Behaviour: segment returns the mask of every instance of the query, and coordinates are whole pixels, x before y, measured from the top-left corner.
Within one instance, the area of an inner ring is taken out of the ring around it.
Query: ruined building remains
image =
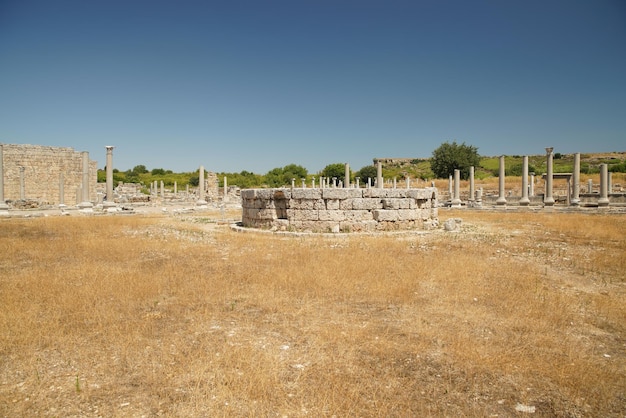
[[[251,227],[290,231],[334,232],[406,230],[413,229],[430,229],[438,225],[437,198],[436,188],[412,189],[353,188],[281,188],[279,189],[250,189],[241,191],[242,205],[242,222],[245,227]]]
[[[78,152],[71,148],[31,145],[9,144],[0,144],[2,162],[4,185],[4,199],[9,202],[23,201],[27,200],[36,202],[40,205],[58,205],[62,203],[68,205],[74,205],[82,200],[83,168],[84,152]],[[96,202],[97,162],[88,160],[89,191],[88,195],[91,202]]]

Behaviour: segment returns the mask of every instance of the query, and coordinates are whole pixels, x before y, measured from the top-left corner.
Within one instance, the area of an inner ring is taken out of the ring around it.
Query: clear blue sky
[[[0,0],[0,143],[65,146],[88,152],[104,168],[106,145],[114,145],[114,167],[123,171],[137,165],[191,172],[201,165],[215,172],[253,171],[261,174],[294,162],[315,173],[330,163],[347,162],[356,170],[372,163],[373,157],[429,157],[442,142],[454,140],[478,147],[480,155],[541,155],[547,145],[562,153],[626,151],[626,0],[412,0],[408,1],[278,0],[161,1],[157,0]]]

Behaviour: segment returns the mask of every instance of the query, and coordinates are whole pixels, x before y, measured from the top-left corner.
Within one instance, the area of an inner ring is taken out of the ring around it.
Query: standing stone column
[[[4,195],[4,178],[3,155],[3,144],[0,144],[0,214],[8,214],[8,206],[6,203]]]
[[[592,179],[588,179],[587,184],[587,193],[589,194],[593,193],[593,181]]]
[[[523,156],[522,179],[522,196],[519,202],[520,206],[529,206],[530,202],[528,195],[528,156]]]
[[[580,153],[575,153],[574,157],[573,178],[573,188],[572,193],[571,204],[577,206],[580,204]]]
[[[106,201],[102,206],[107,207],[115,206],[114,202],[113,187],[113,170],[112,153],[115,146],[105,146],[106,152]]]
[[[205,173],[204,166],[200,166],[199,169],[199,176],[198,195],[198,199],[197,204],[202,207],[207,205],[207,203],[205,199]]]
[[[89,153],[83,150],[82,155],[82,202],[77,206],[84,212],[93,212],[93,204],[89,200],[89,189],[90,191],[89,182]]]
[[[535,179],[535,172],[531,172],[530,175],[529,195],[530,197],[534,197],[535,195],[534,189]]]
[[[553,197],[552,182],[553,184],[553,146],[545,148],[547,156],[547,170],[545,187],[544,200],[544,206],[552,206],[556,203]]]
[[[228,200],[228,189],[227,178],[228,177],[224,176],[223,185],[223,192],[224,194],[223,198],[223,202],[227,202]]]
[[[160,182],[160,194],[163,201],[165,201],[164,183],[164,182],[162,179]]]
[[[461,207],[460,192],[460,170],[455,168],[454,173],[454,193],[453,198],[451,202],[451,206],[454,207]]]
[[[344,188],[349,188],[350,186],[350,168],[349,163],[345,163],[345,169],[344,184]]]
[[[59,207],[63,209],[66,205],[64,203],[64,174],[61,172],[59,175]]]
[[[598,206],[609,206],[608,191],[608,164],[601,164],[600,167],[601,170],[600,175],[600,196],[598,200]]]
[[[175,181],[174,184],[174,198],[177,198],[177,181]]]
[[[448,190],[450,198],[451,201],[453,197],[453,175],[449,175]]]
[[[383,186],[382,168],[382,164],[379,160],[377,163],[377,172],[376,187],[379,188],[383,188],[384,184]]]
[[[499,196],[496,202],[497,205],[506,205],[507,201],[505,195],[505,157],[503,154],[499,159]]]
[[[613,185],[612,182],[612,173],[610,172],[608,172],[607,185],[608,194],[611,194],[612,192]]]
[[[25,167],[21,166],[19,168],[19,173],[20,193],[20,200],[25,200]]]
[[[470,204],[472,207],[475,200],[475,185],[474,180],[475,170],[474,166],[470,166],[469,171],[469,198],[468,200]]]

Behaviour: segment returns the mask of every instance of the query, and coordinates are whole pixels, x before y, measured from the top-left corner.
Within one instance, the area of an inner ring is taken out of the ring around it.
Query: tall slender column
[[[82,202],[78,206],[82,211],[87,212],[93,212],[93,204],[89,200],[89,193],[90,189],[89,184],[89,153],[83,150],[82,155]]]
[[[506,205],[507,201],[505,195],[505,157],[503,154],[499,159],[499,196],[496,202],[497,205]]]
[[[3,156],[3,144],[0,144],[0,214],[8,214],[8,206],[6,203],[4,195],[4,179]]]
[[[198,199],[197,204],[201,206],[206,206],[207,203],[204,197],[205,197],[205,173],[204,166],[200,166],[199,169],[199,176],[198,195]]]
[[[470,166],[469,171],[469,200],[471,206],[475,200],[475,185],[474,180],[475,172],[475,168],[474,166]]]
[[[59,175],[59,207],[63,209],[66,205],[64,203],[64,174],[61,172]]]
[[[227,178],[228,177],[224,176],[223,190],[224,195],[223,196],[223,202],[227,202],[228,200],[228,189]]]
[[[520,206],[529,206],[530,202],[528,195],[528,156],[523,156],[522,179],[522,196],[519,202]]]
[[[552,183],[553,183],[553,147],[548,147],[544,149],[546,149],[547,159],[547,168],[545,188],[544,199],[544,206],[552,206],[556,203],[553,197]]]
[[[455,168],[454,173],[454,195],[450,205],[453,207],[461,207],[460,192],[460,170]]]
[[[376,187],[378,188],[382,188],[384,187],[383,183],[382,170],[382,164],[379,160],[377,163],[377,172]]]
[[[349,188],[350,186],[350,168],[349,163],[345,163],[345,169],[344,184],[344,188]]]
[[[106,202],[104,202],[103,206],[108,207],[115,206],[114,202],[113,187],[113,168],[112,153],[115,146],[105,146],[106,152]]]
[[[534,189],[535,179],[535,172],[531,172],[530,175],[529,194],[530,197],[534,197],[535,195]]]
[[[576,206],[580,204],[580,153],[575,153],[574,157],[573,178],[573,188],[572,193],[571,204]]]
[[[608,164],[601,164],[600,166],[601,170],[600,175],[600,196],[598,200],[598,206],[609,206],[608,191]]]
[[[20,196],[20,200],[25,200],[25,167],[21,166],[19,168],[19,176]]]

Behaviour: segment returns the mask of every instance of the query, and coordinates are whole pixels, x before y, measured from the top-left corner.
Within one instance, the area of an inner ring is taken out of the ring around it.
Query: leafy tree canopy
[[[303,167],[299,165],[294,164],[290,164],[282,168],[275,168],[269,171],[265,176],[265,180],[268,186],[273,187],[280,187],[292,184],[291,183],[291,180],[295,178],[296,180],[307,177],[308,171]]]
[[[368,178],[371,178],[372,185],[376,179],[377,173],[377,168],[373,165],[363,166],[356,174],[355,172],[355,177],[360,177],[360,181],[364,184],[366,184],[368,180]]]
[[[469,178],[469,168],[472,166],[478,166],[480,161],[477,147],[471,146],[464,143],[459,145],[454,140],[452,143],[446,142],[433,151],[431,162],[431,169],[437,178],[446,178],[454,173],[454,169],[460,169],[461,178],[465,179]]]
[[[144,174],[149,172],[146,167],[145,165],[136,165],[132,170],[133,173],[138,174]]]
[[[327,178],[331,178],[336,177],[338,182],[340,180],[345,182],[345,163],[333,163],[335,164],[330,164],[325,167],[319,174]]]

